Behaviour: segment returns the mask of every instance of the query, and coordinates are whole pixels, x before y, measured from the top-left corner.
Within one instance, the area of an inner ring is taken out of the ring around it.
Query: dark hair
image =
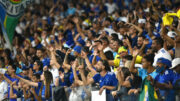
[[[148,54],[150,55],[146,55],[142,58],[147,59],[145,60],[151,63],[151,65],[152,65],[154,61],[154,54]]]
[[[96,32],[92,30],[90,30],[91,33],[93,37],[96,37]]]
[[[13,67],[11,68],[15,70],[15,73],[17,68],[15,64],[11,64],[9,65]]]
[[[158,37],[154,39],[156,41],[156,45],[157,44],[161,45],[162,48],[164,44],[164,40],[162,38]]]
[[[133,58],[133,56],[131,55],[126,55],[122,58],[124,58],[128,60],[132,60]]]
[[[45,88],[45,98],[49,98],[50,96],[50,84],[52,83],[53,79],[52,73],[51,72],[47,70],[48,71],[44,71],[44,76],[46,81]]]
[[[137,36],[140,37],[142,37],[143,39],[147,38],[145,36],[141,35]]]
[[[90,47],[85,46],[83,48],[82,46],[82,51],[83,51],[89,54],[90,53],[89,48]]]
[[[132,81],[131,87],[132,85],[135,89],[140,87],[140,86],[142,82],[142,78],[138,76],[137,75],[132,73],[134,77]]]
[[[5,49],[4,51],[8,58],[11,58],[11,50],[9,49]]]
[[[98,43],[102,44],[102,41],[100,40],[96,40],[93,42],[100,42]]]
[[[106,72],[107,71],[111,71],[110,67],[108,63],[108,61],[104,60],[98,60],[102,62],[105,67]]]
[[[32,75],[36,77],[36,79],[40,80],[40,74],[39,73],[35,73]]]
[[[75,24],[72,20],[68,20],[68,23],[73,24],[71,25],[75,26]]]
[[[117,41],[119,46],[123,46],[123,42],[117,38],[114,38],[111,40],[116,41]]]
[[[126,79],[129,75],[130,77],[131,73],[127,67],[122,67],[121,70],[122,71],[124,75],[124,79]]]
[[[39,60],[34,61],[36,62],[39,67],[39,70],[43,70],[43,63]]]
[[[38,48],[37,51],[39,50],[40,51],[43,53],[45,52],[45,49],[43,48]]]
[[[106,41],[109,46],[109,41],[107,37],[102,37],[101,40]]]
[[[111,36],[116,39],[118,39],[118,35],[116,33],[112,33]]]

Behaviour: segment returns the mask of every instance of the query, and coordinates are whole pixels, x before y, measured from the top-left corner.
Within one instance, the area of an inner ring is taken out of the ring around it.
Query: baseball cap
[[[128,52],[126,51],[128,50],[123,47],[121,47],[118,49],[118,53],[124,52]]]
[[[72,49],[78,53],[81,53],[81,47],[80,46],[76,46]]]
[[[172,69],[179,65],[180,65],[180,58],[176,58],[174,59],[173,59],[172,63],[172,67],[169,69]]]
[[[172,31],[169,31],[167,34],[169,37],[174,38],[177,36],[176,32]]]
[[[162,57],[158,59],[157,62],[164,64],[169,67],[171,67],[172,66],[171,61],[165,58]]]

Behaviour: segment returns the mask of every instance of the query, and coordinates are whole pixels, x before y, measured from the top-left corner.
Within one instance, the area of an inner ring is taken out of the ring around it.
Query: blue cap
[[[80,38],[76,41],[79,42],[83,47],[85,45],[85,41],[82,39]]]
[[[81,52],[81,47],[80,46],[76,46],[72,49],[75,51],[80,54]]]
[[[171,67],[172,66],[171,61],[165,58],[161,57],[162,58],[158,58],[157,62],[160,63],[164,64],[168,67]]]

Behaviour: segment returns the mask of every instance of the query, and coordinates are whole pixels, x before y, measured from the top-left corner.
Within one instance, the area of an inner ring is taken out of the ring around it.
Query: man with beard
[[[137,45],[133,48],[133,52],[137,52],[135,51],[139,52],[139,51],[143,45],[143,43],[146,38],[145,36],[141,35],[139,37],[138,35],[137,41]],[[147,52],[148,47],[149,48],[146,44],[144,51],[145,52]]]
[[[99,73],[97,73],[92,77],[94,78],[85,79],[84,73],[82,72],[79,73],[81,74],[84,84],[88,85],[93,83],[96,82],[94,83],[99,83],[100,88],[99,92],[100,96],[105,88],[106,90],[106,97],[107,101],[113,101],[113,98],[111,94],[110,95],[111,90],[112,90],[116,87],[117,83],[118,82],[114,73],[108,71],[110,71],[110,68],[107,61],[103,60],[99,60],[95,66],[96,67],[96,71]]]
[[[171,56],[168,51],[163,48],[164,42],[162,38],[156,38],[154,39],[153,40],[152,44],[152,48],[156,53],[155,54],[153,66],[157,66],[157,62],[158,58],[161,58],[162,57],[171,61],[172,60]]]

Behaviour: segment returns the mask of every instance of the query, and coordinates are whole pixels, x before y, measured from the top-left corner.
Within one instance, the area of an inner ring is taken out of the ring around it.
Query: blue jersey
[[[116,86],[118,82],[114,73],[112,72],[107,72],[107,74],[103,77],[98,73],[93,77],[94,81],[95,82],[100,84],[100,88],[104,86],[114,86],[115,87]],[[106,94],[110,94],[110,90],[106,90]]]
[[[9,79],[9,80],[13,82],[14,82],[15,80],[17,85],[19,81],[17,78],[13,78],[11,77],[7,74],[5,74],[5,77]],[[8,84],[8,98],[10,98],[10,84]],[[9,100],[11,101],[17,101],[17,99],[16,98],[12,98],[12,99]],[[13,88],[13,93],[16,94],[18,92],[14,89]]]
[[[172,81],[173,87],[178,79],[179,81],[180,79],[180,74],[179,73],[175,73],[174,76],[173,83]]]
[[[38,96],[42,85],[42,82],[38,82],[38,87],[35,87],[35,92]],[[37,100],[34,96],[34,100],[37,101]]]
[[[158,74],[155,79],[157,81],[160,83],[164,83],[168,84],[170,81],[172,83],[174,79],[174,75],[175,75],[173,71],[169,69],[165,70],[166,71],[162,74]],[[174,90],[163,90],[159,89],[160,95],[160,96],[165,98],[165,101],[175,101],[175,94]]]

